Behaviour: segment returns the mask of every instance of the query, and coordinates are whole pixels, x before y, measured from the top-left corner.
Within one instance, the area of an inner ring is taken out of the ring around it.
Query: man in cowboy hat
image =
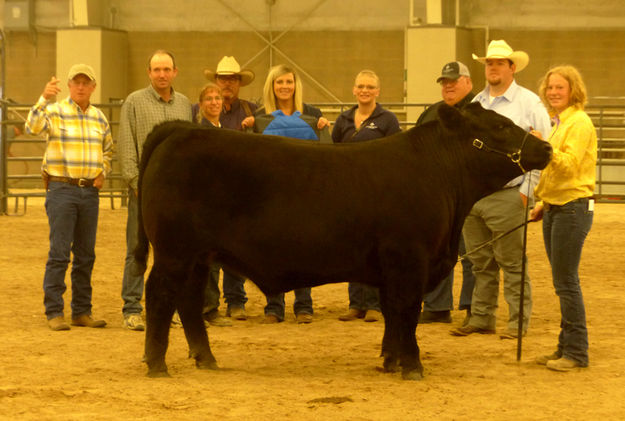
[[[208,70],[204,71],[206,78],[216,83],[222,89],[223,109],[220,118],[221,127],[239,130],[244,130],[249,127],[253,127],[254,121],[253,114],[257,107],[256,104],[238,98],[240,87],[248,85],[254,80],[255,75],[251,70],[245,69],[241,69],[239,64],[233,56],[224,56],[217,65],[216,71]]]
[[[443,103],[460,109],[471,102],[475,95],[472,91],[473,87],[470,72],[465,63],[454,61],[444,65],[439,76],[436,81],[441,87],[442,100],[428,107],[419,117],[416,124],[418,126],[437,119],[439,106]],[[451,311],[453,307],[453,282],[454,276],[452,271],[447,277],[442,280],[434,290],[424,295],[422,312],[419,319],[419,323],[451,323]],[[474,282],[471,262],[467,259],[462,259],[463,271],[463,280],[458,309],[467,311],[467,322],[471,309],[471,300]],[[465,244],[461,235],[459,246],[459,254],[466,254]]]
[[[474,333],[495,333],[495,312],[497,308],[500,268],[504,273],[504,296],[509,306],[509,315],[505,332],[499,336],[503,339],[517,337],[520,310],[519,305],[523,260],[528,258],[523,254],[523,230],[517,230],[512,233],[470,255],[475,276],[475,284],[472,297],[471,315],[466,325],[451,331],[453,335],[464,336]],[[531,91],[516,84],[514,74],[524,69],[530,61],[525,51],[515,51],[503,40],[492,40],[489,45],[485,57],[472,56],[479,62],[485,64],[486,87],[472,101],[480,103],[484,108],[493,110],[509,118],[517,125],[528,131],[535,129],[544,134],[550,132],[550,121],[549,116],[539,97]],[[533,192],[539,178],[539,171],[533,171],[513,179],[501,190],[482,199],[475,204],[465,221],[463,234],[467,250],[471,250],[519,224],[525,219],[524,207],[533,197]],[[526,333],[532,308],[530,282],[526,264],[522,332]]]
[[[216,71],[208,70],[204,71],[206,78],[220,86],[223,106],[220,116],[220,123],[223,128],[238,130],[243,130],[253,127],[254,122],[253,114],[256,110],[257,104],[238,98],[240,87],[250,84],[254,79],[254,73],[247,69],[241,69],[239,64],[233,56],[224,56],[218,63]],[[223,292],[227,305],[226,315],[238,320],[244,320],[248,317],[245,312],[246,294],[244,287],[245,278],[224,270],[223,279]],[[210,289],[212,285],[209,281],[205,295],[205,318],[211,323],[215,323],[215,319],[221,320],[217,308],[211,308],[215,306],[209,297],[219,292]],[[215,272],[211,270],[211,276],[215,276]],[[197,112],[194,104],[194,114]]]

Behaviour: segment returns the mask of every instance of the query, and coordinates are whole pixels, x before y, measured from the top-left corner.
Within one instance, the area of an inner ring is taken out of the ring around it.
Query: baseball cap
[[[470,73],[466,65],[458,61],[448,63],[442,68],[441,75],[436,82],[439,83],[443,79],[450,79],[455,80],[462,76],[470,77]]]
[[[69,81],[79,74],[83,74],[93,81],[95,81],[95,75],[94,71],[92,67],[86,64],[74,64],[70,69],[68,75]]]

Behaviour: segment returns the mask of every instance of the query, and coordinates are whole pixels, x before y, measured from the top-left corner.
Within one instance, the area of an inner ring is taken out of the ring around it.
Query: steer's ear
[[[462,116],[460,112],[457,108],[443,103],[438,107],[438,111],[439,119],[444,127],[449,130],[457,130],[463,126],[464,117]]]

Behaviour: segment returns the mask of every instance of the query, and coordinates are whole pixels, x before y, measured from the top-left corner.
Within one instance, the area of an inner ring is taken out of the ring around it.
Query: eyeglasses
[[[355,86],[357,90],[362,90],[366,89],[371,91],[377,89],[378,89],[378,87],[373,85],[368,85],[360,84]]]

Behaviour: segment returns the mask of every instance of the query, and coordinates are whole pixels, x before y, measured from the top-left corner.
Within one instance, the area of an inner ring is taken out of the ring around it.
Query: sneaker
[[[485,329],[476,327],[471,325],[461,327],[450,330],[450,334],[454,336],[467,336],[474,333],[487,334],[494,334],[496,329]]]
[[[549,369],[556,371],[566,372],[581,366],[580,363],[565,357],[560,357],[562,358],[547,361],[546,366]]]
[[[231,320],[227,318],[222,316],[216,311],[211,313],[210,314],[209,316],[205,318],[205,323],[206,323],[212,326],[223,327],[227,327],[232,326],[232,324]]]
[[[246,312],[244,308],[242,307],[231,307],[233,308],[228,308],[226,315],[227,316],[232,318],[236,320],[246,320],[247,318]]]
[[[70,327],[66,322],[63,316],[58,316],[56,317],[48,320],[47,322],[50,329],[54,331],[59,331],[70,330]]]
[[[449,310],[445,311],[429,311],[425,310],[420,313],[419,322],[420,324],[437,323],[451,323],[452,321],[451,314]]]
[[[375,322],[383,319],[383,316],[381,312],[376,310],[367,310],[364,319],[365,322]]]
[[[73,319],[71,323],[73,326],[77,326],[95,328],[102,328],[106,326],[106,322],[103,320],[94,320],[91,315],[82,315],[78,317]]]
[[[313,317],[311,314],[307,313],[300,313],[296,315],[296,320],[298,324],[307,324],[312,323],[313,319]]]
[[[557,351],[555,351],[555,352],[549,355],[545,355],[537,357],[535,360],[536,363],[540,365],[546,365],[548,361],[555,360],[561,358],[561,354]]]
[[[276,316],[272,314],[267,314],[261,322],[261,324],[275,324],[281,322],[281,320]]]
[[[123,327],[130,330],[141,331],[145,331],[145,326],[142,318],[139,313],[133,313],[128,315],[124,317]]]
[[[357,319],[361,319],[365,317],[366,313],[364,310],[357,309],[353,308],[348,309],[350,310],[346,314],[339,316],[338,320],[345,321],[352,321]]]

